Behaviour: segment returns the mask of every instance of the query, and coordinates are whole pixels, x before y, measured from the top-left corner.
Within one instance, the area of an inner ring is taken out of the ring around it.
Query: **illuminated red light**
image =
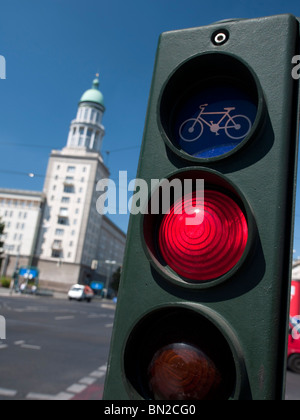
[[[200,400],[213,399],[217,393],[221,382],[221,375],[212,360],[199,349],[197,347],[182,343],[177,343],[165,347],[155,354],[149,368],[149,375],[150,388],[153,394],[155,400]]]
[[[188,195],[176,202],[170,210],[170,214],[165,215],[159,230],[159,245],[161,253],[166,263],[179,275],[190,280],[201,282],[214,280],[228,273],[240,260],[246,248],[248,237],[248,227],[245,215],[237,203],[230,197],[221,192],[213,190],[205,190],[204,201],[195,194]],[[204,220],[199,224],[190,224],[192,211],[196,214],[202,214]]]

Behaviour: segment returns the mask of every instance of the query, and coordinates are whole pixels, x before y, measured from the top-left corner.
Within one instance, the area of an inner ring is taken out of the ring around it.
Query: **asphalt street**
[[[66,299],[61,300],[37,297],[19,296],[14,297],[0,297],[0,314],[6,318],[6,340],[0,341],[0,400],[68,400],[75,399],[90,400],[102,398],[111,335],[115,310],[115,304],[109,303],[93,302],[89,304],[84,302],[70,302]]]
[[[56,299],[39,297],[19,296],[10,297],[0,296],[0,315],[5,317],[7,335],[6,340],[0,341],[0,400],[98,400],[102,398],[111,336],[115,311],[115,305],[109,302],[95,301],[89,304],[84,302],[70,302],[66,299]],[[291,400],[300,400],[300,376],[287,371],[287,386],[286,399]]]

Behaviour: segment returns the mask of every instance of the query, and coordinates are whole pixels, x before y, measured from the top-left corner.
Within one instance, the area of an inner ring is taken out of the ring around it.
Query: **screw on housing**
[[[212,41],[214,45],[219,46],[224,45],[229,39],[229,32],[226,30],[218,30],[218,31],[214,33],[212,37]]]

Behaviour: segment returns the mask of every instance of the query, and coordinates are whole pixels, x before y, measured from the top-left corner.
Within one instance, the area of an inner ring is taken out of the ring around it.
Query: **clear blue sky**
[[[101,90],[105,96],[106,111],[103,122],[107,131],[102,152],[111,151],[108,163],[113,178],[118,178],[118,170],[127,170],[129,179],[135,178],[145,119],[146,110],[158,38],[161,32],[209,24],[218,20],[235,17],[249,18],[282,13],[290,13],[300,16],[300,4],[298,0],[262,0],[258,1],[232,0],[150,0],[41,0],[3,0],[1,4],[0,21],[0,55],[5,56],[7,63],[7,80],[0,80],[0,187],[20,189],[42,190],[49,155],[52,148],[62,148],[66,143],[70,122],[75,116],[78,102],[83,92],[89,88],[96,72],[100,73]],[[300,200],[297,208],[295,249],[300,257]],[[128,216],[115,216],[111,219],[126,231]],[[33,180],[23,174],[31,172],[41,175]]]

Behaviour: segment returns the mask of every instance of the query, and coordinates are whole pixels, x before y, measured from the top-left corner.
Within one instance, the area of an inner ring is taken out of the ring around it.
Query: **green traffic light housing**
[[[151,192],[141,207],[148,211],[131,216],[104,395],[106,400],[275,400],[284,398],[288,320],[299,125],[299,81],[292,77],[292,58],[299,54],[299,22],[293,15],[281,15],[257,19],[225,21],[208,26],[165,33],[160,38],[149,102],[144,136],[137,178],[145,180]],[[153,206],[157,199],[170,198],[167,212],[164,205]],[[161,180],[156,189],[151,188],[153,179]]]

